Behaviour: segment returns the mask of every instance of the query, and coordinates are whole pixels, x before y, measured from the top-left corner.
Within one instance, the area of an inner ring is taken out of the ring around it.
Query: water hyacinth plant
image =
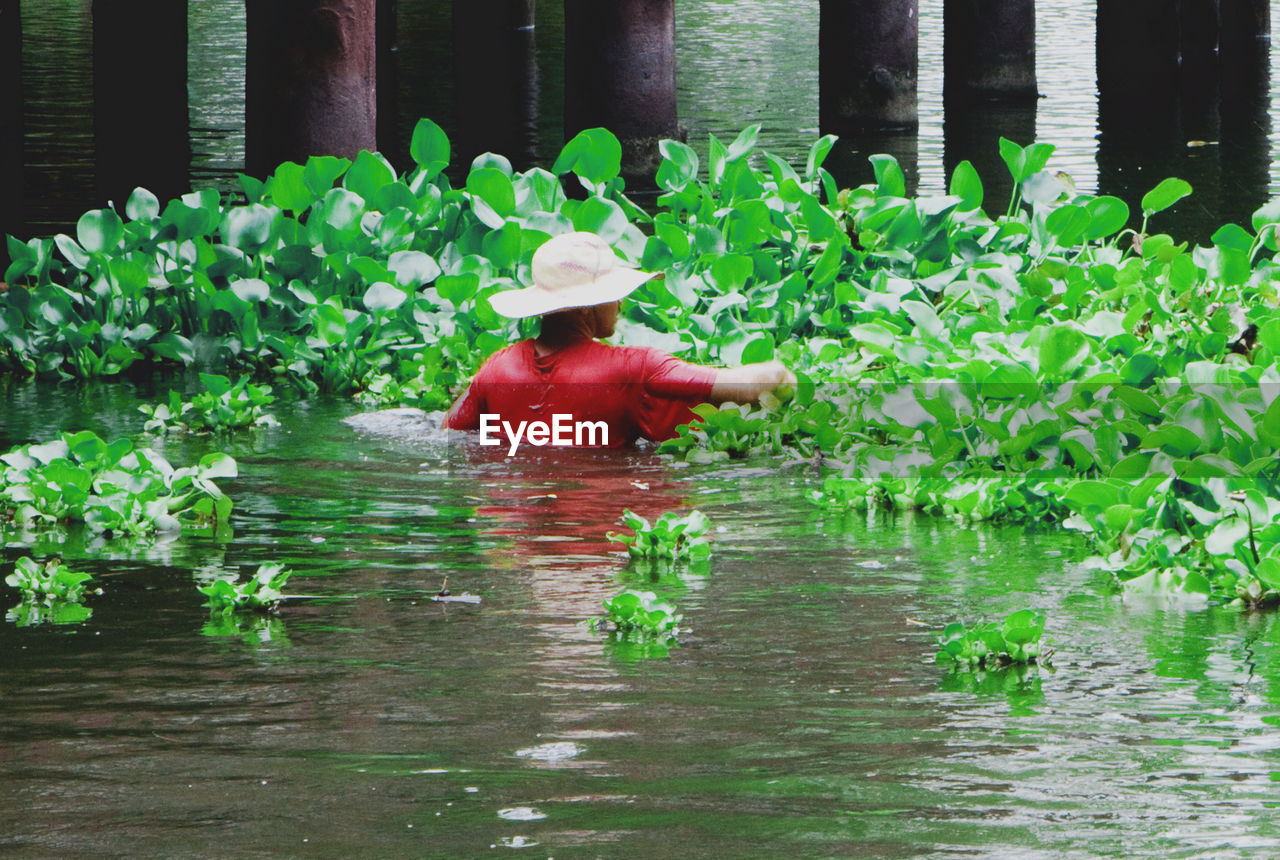
[[[630,263],[667,274],[632,293],[619,326],[628,343],[657,346],[693,361],[728,365],[779,358],[802,380],[792,399],[763,408],[708,409],[663,450],[694,459],[780,454],[822,464],[847,485],[823,485],[814,499],[823,506],[907,508],[964,520],[1059,520],[1084,534],[1121,591],[1177,591],[1217,601],[1265,602],[1280,541],[1280,281],[1275,264],[1280,201],[1259,208],[1247,225],[1226,224],[1201,248],[1156,231],[1161,214],[1193,191],[1181,178],[1160,181],[1133,210],[1117,197],[1083,193],[1051,166],[1052,146],[1000,141],[1000,154],[1015,184],[1006,212],[986,214],[981,179],[968,161],[956,165],[946,193],[908,197],[904,172],[890,155],[871,156],[875,182],[841,191],[823,165],[835,138],[816,140],[802,167],[756,150],[757,125],[725,144],[712,136],[703,155],[678,140],[661,141],[656,209],[645,213],[624,194],[618,140],[604,129],[588,129],[571,140],[551,168],[517,172],[498,154],[479,156],[456,188],[444,173],[452,152],[440,127],[423,119],[410,143],[414,166],[401,176],[378,154],[285,163],[264,181],[242,179],[243,205],[205,188],[164,204],[139,189],[123,209],[86,212],[73,235],[9,242],[8,292],[0,296],[0,365],[13,372],[87,377],[117,372],[135,362],[192,363],[198,345],[225,366],[294,381],[301,388],[363,393],[372,403],[440,408],[452,399],[486,356],[531,330],[494,314],[487,296],[529,281],[529,259],[547,237],[570,230],[596,231]]]
[[[171,390],[167,403],[139,405],[139,410],[149,417],[144,426],[144,431],[162,433],[177,430],[216,433],[248,427],[278,426],[278,421],[265,410],[275,399],[270,386],[251,384],[247,375],[241,376],[234,384],[225,376],[201,372],[200,378],[206,390],[195,395],[191,401],[183,401],[179,392]]]
[[[13,571],[5,578],[5,583],[22,591],[22,602],[8,611],[5,618],[21,627],[33,626],[47,621],[54,624],[76,624],[88,619],[93,612],[80,603],[92,578],[90,574],[74,571],[66,566],[57,557],[40,562],[25,556],[15,560]]]
[[[210,607],[212,613],[228,613],[240,611],[273,612],[284,597],[282,590],[292,574],[283,564],[271,563],[260,565],[254,575],[242,581],[237,578],[217,578],[205,585],[197,585],[197,590],[207,598],[206,605]]]
[[[83,597],[87,584],[93,579],[90,574],[73,571],[55,557],[40,563],[26,556],[16,559],[13,571],[5,579],[5,583],[31,596],[41,599],[77,601]]]
[[[45,527],[83,522],[94,533],[133,535],[178,530],[183,519],[208,522],[225,522],[231,511],[231,502],[214,481],[237,476],[236,461],[223,453],[206,454],[196,466],[175,468],[160,454],[149,448],[135,448],[127,437],[107,442],[90,431],[67,433],[48,443],[20,446],[0,456],[0,517],[23,525]]]
[[[636,514],[628,509],[623,512],[621,519],[634,533],[629,535],[611,532],[607,534],[608,540],[624,544],[632,558],[664,559],[672,561],[707,558],[711,552],[708,539],[704,536],[709,527],[709,521],[705,515],[695,510],[684,516],[671,512],[663,513],[652,525],[647,519]]]
[[[665,641],[674,640],[679,634],[679,623],[682,617],[671,604],[661,601],[654,592],[628,589],[604,601],[603,605],[607,613],[606,624],[612,624],[612,631],[620,639]],[[601,625],[601,619],[592,619],[591,628],[596,631]]]
[[[1043,614],[1029,609],[1013,612],[1002,623],[980,622],[969,628],[960,622],[949,623],[937,639],[940,650],[937,655],[938,663],[951,663],[970,670],[994,669],[1016,664],[1046,663],[1052,651],[1042,651],[1041,640],[1045,623]]]

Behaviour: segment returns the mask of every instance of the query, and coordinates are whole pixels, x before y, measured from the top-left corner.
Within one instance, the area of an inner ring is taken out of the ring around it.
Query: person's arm
[[[777,360],[717,370],[715,380],[708,398],[709,402],[716,404],[731,402],[742,404],[755,402],[763,395],[784,384],[795,385],[796,375]]]
[[[458,430],[475,430],[480,428],[480,416],[484,409],[483,399],[474,378],[467,389],[458,397],[449,410],[444,421],[444,428]]]

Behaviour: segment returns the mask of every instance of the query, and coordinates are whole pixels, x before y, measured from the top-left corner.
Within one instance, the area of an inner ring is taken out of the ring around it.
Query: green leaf
[[[352,233],[359,230],[360,222],[365,210],[365,203],[363,199],[351,192],[344,189],[333,188],[325,195],[318,213],[324,222],[342,233]]]
[[[1092,223],[1092,219],[1085,207],[1066,203],[1050,212],[1045,221],[1045,227],[1048,232],[1056,237],[1059,247],[1070,248],[1080,243]]]
[[[289,210],[296,214],[304,212],[318,197],[308,186],[304,178],[304,167],[289,160],[280,165],[266,183],[266,194],[274,204],[284,210]]]
[[[1084,237],[1090,241],[1096,241],[1111,235],[1124,228],[1129,219],[1129,209],[1123,200],[1112,196],[1099,196],[1088,201],[1085,205],[1085,209],[1091,219]]]
[[[591,183],[602,184],[619,175],[621,167],[621,145],[613,133],[603,128],[594,128],[582,131],[567,143],[553,164],[552,172],[558,175],[571,171]]]
[[[479,288],[480,282],[478,275],[471,273],[459,275],[445,275],[436,279],[435,287],[441,297],[449,301],[456,307],[473,297]]]
[[[362,301],[367,310],[375,314],[382,313],[393,310],[399,307],[409,298],[402,289],[385,282],[380,281],[372,284],[363,295]]]
[[[130,194],[125,209],[127,217],[134,221],[155,219],[159,215],[160,209],[158,198],[145,188],[138,187]]]
[[[877,185],[877,193],[882,196],[899,197],[905,197],[906,191],[905,176],[896,159],[892,155],[882,154],[870,155],[869,160],[872,164]]]
[[[515,213],[515,193],[511,178],[500,170],[492,167],[485,167],[471,171],[467,178],[466,189],[469,193],[483,199],[501,218],[508,218]]]
[[[755,146],[761,127],[760,122],[748,126],[742,130],[728,148],[726,155],[726,160],[731,162],[748,154]]]
[[[1280,591],[1280,558],[1273,556],[1262,559],[1257,565],[1255,575],[1269,588]]]
[[[755,338],[745,345],[740,356],[741,364],[753,364],[772,360],[775,356],[775,345],[772,337],[762,335]]]
[[[752,258],[741,254],[729,254],[716,258],[713,262],[710,270],[713,279],[718,287],[727,293],[733,291],[742,289],[755,271]]]
[[[999,140],[1000,155],[1005,162],[1015,183],[1022,183],[1045,167],[1054,150],[1052,144],[1034,143],[1024,148],[1002,136]]]
[[[231,289],[235,295],[243,301],[250,302],[267,301],[270,297],[270,287],[265,281],[258,279],[241,279],[232,283]]]
[[[123,235],[123,223],[116,213],[108,208],[88,211],[80,217],[77,223],[77,239],[83,248],[92,253],[101,253],[115,248],[119,243]]]
[[[367,201],[371,201],[384,186],[396,181],[395,171],[385,157],[380,154],[367,151],[360,151],[346,173],[343,182],[344,187],[360,196]]]
[[[222,231],[226,244],[249,253],[256,253],[262,250],[270,239],[276,219],[280,214],[279,209],[259,204],[230,208],[225,215]]]
[[[1081,366],[1090,353],[1087,338],[1075,326],[1068,324],[1056,324],[1046,328],[1040,342],[1039,361],[1041,373],[1058,378],[1068,376]]]
[[[416,288],[433,281],[441,274],[441,268],[434,258],[422,251],[406,250],[392,253],[388,259],[387,268],[393,274],[398,285],[408,288]]]
[[[958,211],[972,211],[980,208],[984,198],[984,190],[979,174],[971,162],[966,160],[959,163],[953,172],[949,189],[949,194],[961,197],[962,203],[957,207]]]
[[[423,118],[418,121],[413,132],[410,147],[410,155],[423,171],[428,181],[432,180],[448,166],[451,156],[451,147],[447,136],[440,126],[429,119]]]
[[[679,191],[697,178],[699,159],[693,148],[679,141],[668,139],[664,139],[659,142],[659,150],[664,159],[656,174],[656,182],[659,187],[669,191]]]
[[[221,452],[215,452],[202,457],[199,463],[202,477],[211,480],[225,478],[234,478],[238,476],[238,469],[236,461],[230,456]]]
[[[596,233],[611,244],[621,239],[630,223],[625,213],[618,204],[611,200],[598,197],[591,197],[581,203],[572,213],[571,220],[575,230]]]
[[[1011,400],[1030,396],[1039,391],[1039,383],[1030,369],[1019,363],[997,364],[981,382],[981,390],[983,395],[990,398]]]
[[[334,188],[334,184],[348,168],[351,162],[347,159],[330,156],[310,156],[303,170],[303,179],[308,189],[318,198],[324,197]]]
[[[827,134],[818,139],[810,148],[807,156],[805,173],[806,179],[812,180],[830,152],[838,138],[833,134]]]
[[[1166,178],[1142,198],[1141,205],[1144,217],[1149,217],[1154,214],[1168,208],[1192,192],[1190,184],[1179,178]]]

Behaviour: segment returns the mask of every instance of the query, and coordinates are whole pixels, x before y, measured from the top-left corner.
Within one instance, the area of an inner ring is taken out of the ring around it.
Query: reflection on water
[[[282,426],[229,442],[179,436],[163,444],[175,464],[224,447],[240,460],[240,477],[225,484],[237,505],[230,534],[187,533],[148,553],[67,544],[66,561],[94,573],[104,589],[82,627],[0,625],[0,849],[22,855],[368,854],[455,857],[535,844],[548,856],[732,856],[914,856],[965,852],[994,856],[1271,856],[1280,846],[1271,806],[1280,765],[1280,625],[1275,616],[1120,603],[1082,566],[1072,534],[1021,528],[962,528],[938,518],[833,516],[806,503],[807,471],[756,463],[682,469],[645,452],[584,452],[507,463],[487,448],[357,430],[341,422],[350,405],[317,400],[280,404]],[[1027,605],[1046,611],[1056,667],[960,676],[933,664],[933,634],[951,619],[995,618]],[[716,550],[705,575],[655,579],[603,540],[625,506],[647,514],[696,507],[712,518]],[[7,387],[1,394],[10,439],[45,438],[50,427],[90,426],[128,434],[138,388],[118,385],[81,389]],[[580,623],[600,612],[600,599],[626,587],[654,588],[679,606],[689,630],[666,659],[627,662]],[[270,561],[286,561],[296,572],[279,619],[246,619],[238,629],[211,629],[193,579]],[[432,603],[446,578],[451,591],[479,596],[479,604]],[[4,561],[28,551],[26,536],[5,533]]]
[[[1043,97],[1033,108],[1018,110],[985,105],[944,106],[942,95],[942,1],[922,0],[920,10],[919,134],[845,138],[833,153],[829,164],[845,185],[870,179],[866,155],[885,151],[897,155],[912,186],[928,193],[942,192],[955,163],[971,159],[992,187],[993,207],[1009,192],[994,142],[1002,134],[1025,144],[1033,138],[1056,146],[1053,166],[1070,174],[1080,190],[1119,194],[1135,209],[1142,194],[1167,175],[1180,175],[1192,182],[1197,194],[1163,216],[1159,228],[1202,240],[1227,219],[1247,223],[1249,213],[1280,188],[1271,115],[1276,98],[1267,75],[1261,79],[1223,52],[1221,98],[1189,88],[1182,104],[1168,111],[1160,135],[1151,121],[1100,128],[1094,56],[1095,3],[1043,0],[1037,4],[1037,74]],[[711,0],[675,4],[680,121],[700,151],[710,134],[728,140],[749,123],[762,123],[761,147],[800,164],[818,134],[817,0]],[[474,135],[518,133],[517,163],[524,154],[549,164],[563,143],[563,7],[556,3],[535,4],[535,58],[475,72],[484,41],[456,42],[450,4],[444,0],[397,0],[396,135],[381,147],[401,167],[407,163],[407,141],[418,116],[432,116],[468,151],[483,144]],[[91,3],[74,0],[38,2],[23,2],[26,169],[25,231],[34,234],[67,230],[83,210],[105,203],[93,190]],[[189,2],[191,182],[237,191],[235,173],[243,168],[244,12],[241,0]],[[537,78],[517,100],[482,97],[485,87],[501,86],[523,68]],[[495,42],[489,47],[509,62],[529,46]],[[482,109],[458,112],[458,93]],[[537,101],[537,117],[524,115],[530,98]],[[520,115],[504,124],[499,114]],[[458,86],[458,69],[469,77]]]

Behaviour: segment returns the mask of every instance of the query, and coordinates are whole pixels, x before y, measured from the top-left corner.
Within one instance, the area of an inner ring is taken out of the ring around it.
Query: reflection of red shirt
[[[639,436],[657,442],[674,436],[676,426],[694,419],[690,407],[708,399],[717,371],[684,362],[652,347],[614,347],[586,338],[547,356],[536,356],[532,339],[520,342],[492,355],[478,371],[465,395],[450,411],[445,421],[449,429],[480,429],[482,415],[495,415],[514,426],[523,421],[552,424],[554,415],[568,415],[571,422],[606,422],[609,448],[632,444]]]

